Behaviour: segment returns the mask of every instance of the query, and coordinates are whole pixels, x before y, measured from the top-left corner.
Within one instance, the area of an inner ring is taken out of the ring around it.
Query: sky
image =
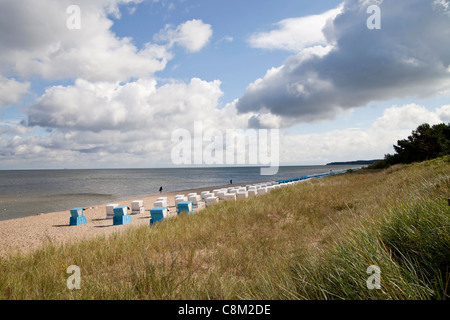
[[[450,0],[349,0],[297,1],[173,0],[0,0],[0,169],[123,168],[171,167],[175,165],[172,152],[177,143],[172,136],[181,129],[195,135],[195,123],[201,123],[203,131],[214,130],[224,136],[227,131],[279,132],[278,156],[280,165],[320,165],[328,162],[383,158],[385,154],[394,152],[393,145],[423,123],[450,123]]]

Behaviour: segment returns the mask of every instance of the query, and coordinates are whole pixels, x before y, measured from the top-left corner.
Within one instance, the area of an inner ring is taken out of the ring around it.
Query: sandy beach
[[[199,193],[202,191],[249,184],[253,183],[247,183],[245,184],[231,184],[219,186],[212,186],[203,188],[154,194],[129,200],[115,202],[120,205],[124,205],[131,207],[131,202],[135,200],[143,200],[143,205],[145,209],[144,213],[132,215],[132,223],[123,225],[113,226],[113,219],[107,219],[105,206],[108,204],[102,204],[85,208],[84,214],[87,220],[87,224],[76,226],[69,226],[70,212],[70,207],[65,211],[41,214],[27,217],[0,221],[0,256],[5,256],[10,253],[17,252],[29,252],[38,248],[49,241],[57,244],[77,241],[99,235],[107,235],[124,230],[132,226],[141,225],[149,225],[150,217],[150,210],[158,197],[167,197],[169,208],[171,218],[176,216],[176,210],[174,197],[178,194]]]

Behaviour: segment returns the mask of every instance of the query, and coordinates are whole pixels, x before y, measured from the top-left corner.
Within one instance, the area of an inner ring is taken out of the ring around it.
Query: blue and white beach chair
[[[71,215],[70,220],[70,225],[78,225],[87,224],[87,220],[83,213],[85,209],[81,207],[79,208],[74,208],[70,210]]]
[[[169,207],[155,207],[150,210],[151,219],[150,220],[150,226],[157,222],[161,221],[167,217],[169,209],[167,208]]]
[[[131,223],[131,217],[128,213],[129,208],[127,207],[129,206],[119,206],[112,209],[114,210],[113,225],[121,225],[129,223]]]
[[[184,201],[177,204],[177,212],[178,214],[185,213],[192,214],[194,213],[193,206],[193,202],[191,201]]]

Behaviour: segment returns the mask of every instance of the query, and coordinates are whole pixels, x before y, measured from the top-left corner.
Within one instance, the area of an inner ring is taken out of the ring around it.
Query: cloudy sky
[[[215,129],[224,133],[231,129],[280,129],[280,164],[324,164],[328,162],[380,158],[393,151],[392,145],[425,121],[432,124],[450,121],[450,0],[326,0],[322,1],[204,0],[0,0],[0,169],[73,168],[171,167],[172,133],[180,127],[192,132],[194,121],[201,121],[204,129]],[[368,20],[380,22],[380,29],[368,29]],[[368,8],[377,5],[381,14],[376,18]]]

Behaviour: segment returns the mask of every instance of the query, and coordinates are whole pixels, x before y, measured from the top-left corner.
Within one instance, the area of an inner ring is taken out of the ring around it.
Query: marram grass
[[[192,215],[182,215],[150,227],[137,226],[108,237],[101,236],[73,244],[62,245],[50,243],[30,254],[14,254],[0,260],[0,299],[445,299],[449,297],[450,215],[447,199],[450,195],[449,157],[412,165],[397,165],[385,170],[368,170],[318,179],[275,190],[269,194],[236,202],[226,202]],[[68,290],[66,283],[69,276],[66,271],[70,265],[79,266],[81,271],[81,289]],[[381,269],[381,289],[368,290],[366,282],[370,275],[366,271],[373,264]]]

